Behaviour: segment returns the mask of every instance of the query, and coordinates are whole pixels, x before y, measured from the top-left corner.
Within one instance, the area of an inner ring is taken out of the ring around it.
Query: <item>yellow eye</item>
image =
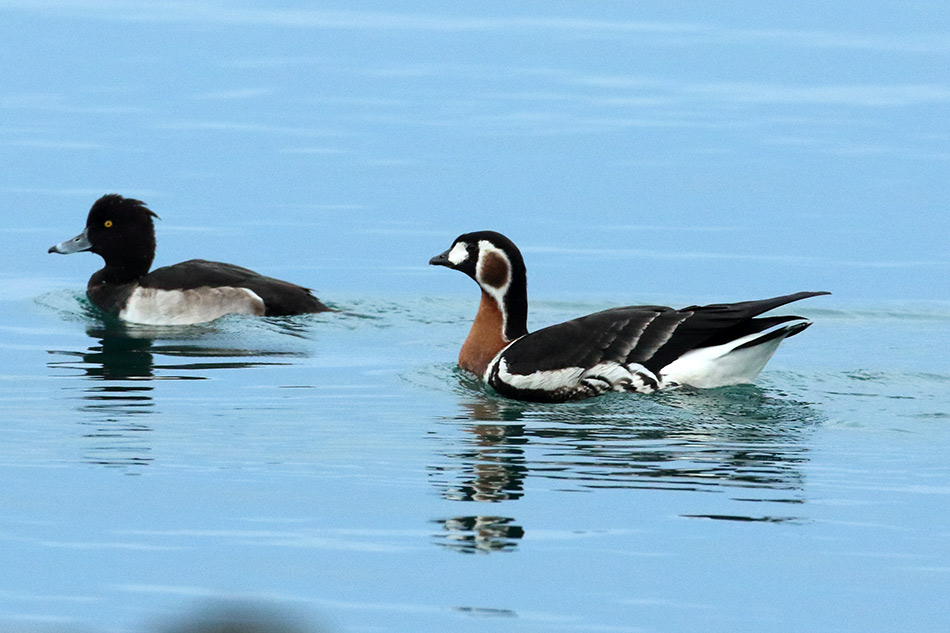
[[[104,227],[106,228],[110,228],[113,224],[114,223],[110,220],[106,220],[104,223]]]

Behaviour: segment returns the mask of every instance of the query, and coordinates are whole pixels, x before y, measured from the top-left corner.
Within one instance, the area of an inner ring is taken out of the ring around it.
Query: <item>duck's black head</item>
[[[144,202],[114,194],[108,194],[97,200],[90,209],[84,231],[76,237],[51,247],[48,252],[67,254],[85,251],[90,251],[99,255],[105,260],[106,268],[116,280],[130,280],[147,273],[154,258],[156,244],[153,219],[158,216],[146,207]]]
[[[526,325],[527,311],[526,271],[522,253],[513,242],[502,234],[492,231],[479,231],[460,235],[448,250],[430,259],[430,265],[439,265],[464,272],[478,283],[483,292],[495,299],[504,316],[505,322],[505,337],[510,341],[527,333]]]

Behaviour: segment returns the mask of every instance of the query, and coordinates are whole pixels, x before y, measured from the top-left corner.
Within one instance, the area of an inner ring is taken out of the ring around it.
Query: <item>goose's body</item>
[[[528,333],[526,325],[527,311],[526,274],[522,256],[515,245],[501,234],[486,231],[461,235],[447,251],[429,262],[463,271],[474,279],[482,289],[481,301],[471,331],[459,355],[459,367],[476,374],[503,396],[524,400],[557,401],[585,398],[609,391],[648,392],[681,385],[707,388],[752,382],[783,340],[800,332],[811,324],[800,316],[758,316],[779,306],[826,292],[803,292],[762,300],[675,309],[661,306],[629,306],[602,311]]]
[[[155,253],[154,214],[140,201],[110,194],[96,201],[89,213],[85,229],[76,237],[53,246],[48,252],[67,254],[89,250],[103,257],[106,266],[92,275],[87,286],[87,296],[98,308],[124,321],[152,325],[181,325],[211,321],[227,314],[278,316],[328,311],[327,307],[312,295],[309,289],[231,264],[195,259],[149,271]]]

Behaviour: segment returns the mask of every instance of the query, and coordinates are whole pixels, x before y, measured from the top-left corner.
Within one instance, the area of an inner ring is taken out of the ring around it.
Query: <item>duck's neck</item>
[[[120,264],[110,261],[106,261],[106,265],[96,274],[100,282],[115,283],[128,283],[134,281],[148,273],[152,262],[152,258],[144,256],[130,260],[125,260]]]
[[[128,283],[134,281],[148,273],[154,260],[156,245],[154,231],[149,217],[148,230],[124,235],[120,240],[110,241],[106,244],[94,246],[92,251],[102,257],[106,266],[98,272],[101,278],[110,283]]]
[[[471,329],[460,351],[458,363],[461,368],[479,376],[483,376],[491,360],[512,341],[527,333],[526,326],[526,315],[522,310],[512,314],[504,300],[500,304],[492,295],[482,290],[480,304]]]

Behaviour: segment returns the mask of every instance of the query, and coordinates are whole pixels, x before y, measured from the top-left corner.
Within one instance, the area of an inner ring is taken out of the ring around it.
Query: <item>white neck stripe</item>
[[[495,300],[502,315],[503,322],[502,327],[502,338],[508,342],[507,333],[508,316],[505,297],[511,285],[513,273],[510,260],[506,253],[486,240],[481,240],[479,244],[479,255],[476,267],[476,280],[481,288],[485,292]],[[507,278],[504,285],[499,288],[480,281],[484,264],[489,254],[493,254],[501,257],[508,267]]]

